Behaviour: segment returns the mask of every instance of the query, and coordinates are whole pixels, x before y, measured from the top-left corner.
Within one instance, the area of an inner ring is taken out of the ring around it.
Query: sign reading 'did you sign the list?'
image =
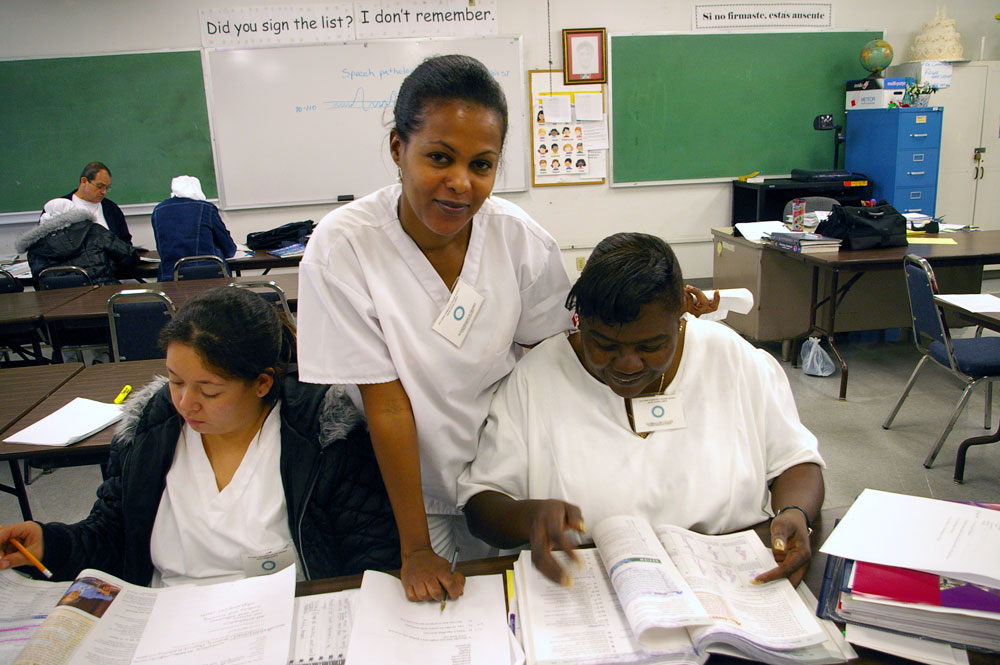
[[[725,30],[742,29],[753,30],[781,28],[831,28],[833,24],[833,16],[832,3],[724,3],[720,4],[694,4],[692,20],[693,30]]]
[[[494,36],[498,34],[497,0],[476,0],[473,4],[468,0],[376,0],[366,2],[260,7],[203,9],[199,11],[203,47],[242,47],[291,45],[372,39],[418,37],[453,37]]]

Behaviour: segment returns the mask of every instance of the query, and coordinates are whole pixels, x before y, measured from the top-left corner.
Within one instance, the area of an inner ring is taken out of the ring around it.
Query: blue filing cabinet
[[[935,208],[943,109],[939,107],[909,107],[909,108],[853,110],[847,112],[845,168],[869,176],[873,185],[873,197],[878,200],[885,199],[900,212],[918,212],[934,216]]]

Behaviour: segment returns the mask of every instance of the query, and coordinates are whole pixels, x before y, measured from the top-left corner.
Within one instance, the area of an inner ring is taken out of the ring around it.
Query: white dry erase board
[[[221,205],[227,209],[332,202],[348,195],[358,198],[396,181],[396,170],[388,151],[388,130],[398,89],[405,76],[427,57],[451,53],[467,54],[481,60],[500,82],[507,96],[509,126],[495,191],[526,190],[527,137],[521,41],[519,37],[502,38],[385,40],[288,47],[244,49],[205,49],[204,66]]]

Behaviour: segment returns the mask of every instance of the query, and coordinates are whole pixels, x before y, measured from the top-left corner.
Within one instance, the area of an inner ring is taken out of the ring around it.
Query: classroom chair
[[[0,294],[9,293],[23,292],[23,286],[9,271],[0,268]]]
[[[225,260],[213,255],[184,256],[176,262],[173,271],[173,281],[179,281],[193,279],[200,279],[224,277],[232,277]]]
[[[93,284],[92,280],[87,272],[82,267],[71,265],[51,266],[42,270],[36,278],[36,287],[40,290],[67,288],[81,286],[89,286]]]
[[[231,282],[228,286],[233,287],[250,289],[283,311],[293,325],[296,323],[291,307],[283,290],[272,280],[263,281],[241,282],[242,283]]]
[[[0,331],[0,366],[9,367],[24,365],[43,364],[45,360],[41,350],[41,339],[35,323],[31,322],[5,324]],[[20,281],[7,271],[0,268],[0,294],[15,293],[23,292],[24,288]],[[18,360],[12,359],[12,354],[18,356]],[[29,345],[32,347],[30,351],[25,347]]]
[[[52,362],[63,363],[63,350],[69,348],[75,352],[82,363],[83,361],[83,351],[87,349],[106,352],[108,348],[108,336],[104,324],[95,325],[92,319],[46,322],[52,349]],[[94,285],[89,275],[82,267],[71,265],[46,267],[38,274],[36,289],[47,290]]]
[[[910,253],[904,259],[904,270],[913,324],[913,335],[916,346],[922,355],[897,402],[883,424],[883,429],[889,429],[902,404],[913,386],[919,373],[931,361],[947,370],[966,386],[947,424],[924,462],[924,468],[930,468],[976,386],[985,381],[987,387],[985,409],[984,428],[991,428],[992,383],[1000,378],[1000,337],[978,337],[962,339],[952,339],[941,312],[934,300],[937,290],[933,269],[927,260]]]
[[[175,315],[176,309],[173,302],[165,293],[151,289],[125,289],[114,294],[108,299],[107,308],[112,350],[112,361],[117,362],[158,358],[165,358],[165,352],[158,347],[158,335],[164,324]]]

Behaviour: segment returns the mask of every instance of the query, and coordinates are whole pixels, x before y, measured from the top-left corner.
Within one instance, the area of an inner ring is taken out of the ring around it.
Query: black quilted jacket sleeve
[[[311,579],[360,573],[367,569],[386,570],[400,568],[400,553],[398,535],[392,511],[366,428],[360,423],[345,437],[327,446],[320,455],[315,484],[306,502],[301,524],[301,548]]]

